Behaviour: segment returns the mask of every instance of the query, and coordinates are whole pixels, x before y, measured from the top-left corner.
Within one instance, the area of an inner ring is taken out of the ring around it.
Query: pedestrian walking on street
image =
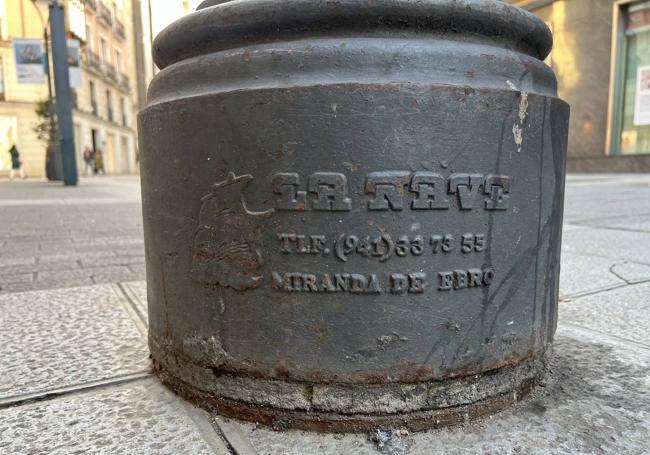
[[[83,152],[83,157],[85,165],[84,170],[84,176],[88,176],[90,171],[91,175],[95,173],[95,165],[94,163],[95,159],[95,155],[94,151],[90,149],[88,145],[86,145]]]
[[[22,161],[20,157],[20,154],[15,144],[13,144],[9,151],[11,156],[12,166],[10,172],[10,179],[14,181],[16,170],[22,179],[25,179],[25,175]]]
[[[94,168],[95,174],[99,174],[100,173],[104,175],[105,175],[105,171],[103,157],[103,153],[101,149],[97,148],[94,153]]]

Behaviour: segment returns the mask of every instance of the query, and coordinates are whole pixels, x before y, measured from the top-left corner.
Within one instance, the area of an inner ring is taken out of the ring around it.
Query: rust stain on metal
[[[504,368],[515,366],[525,360],[534,358],[534,353],[530,351],[525,353],[502,358],[497,361],[448,371],[444,374],[437,373],[434,368],[424,364],[402,362],[396,367],[384,370],[366,371],[356,371],[348,373],[338,373],[334,375],[324,371],[298,371],[285,360],[281,361],[272,368],[272,374],[268,374],[267,370],[246,365],[233,365],[231,360],[218,368],[224,373],[248,376],[260,379],[275,379],[280,378],[295,381],[305,381],[320,384],[340,383],[347,384],[365,383],[372,385],[384,385],[396,383],[407,384],[413,384],[425,381],[439,381],[495,372]]]
[[[535,354],[531,351],[529,351],[524,353],[501,358],[497,361],[483,364],[476,366],[458,369],[455,370],[446,375],[444,379],[451,379],[479,374],[485,374],[494,371],[500,370],[500,369],[514,366],[525,360],[532,358]]]
[[[274,377],[279,378],[286,379],[290,379],[291,377],[291,370],[288,364],[285,360],[281,360],[273,369]]]

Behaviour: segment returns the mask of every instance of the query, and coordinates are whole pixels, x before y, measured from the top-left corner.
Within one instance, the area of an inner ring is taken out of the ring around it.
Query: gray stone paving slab
[[[44,242],[41,236],[37,234],[26,235],[20,235],[17,237],[9,237],[4,240],[5,242],[0,249],[0,251],[11,249],[16,246],[34,246],[38,247],[42,243],[47,243],[47,241]]]
[[[587,227],[589,226],[575,224],[565,223],[563,225],[563,232],[566,232],[570,230],[582,229]]]
[[[0,266],[0,276],[14,273],[28,273],[41,272],[55,270],[63,270],[80,268],[80,264],[78,260],[71,259],[66,261],[40,263],[8,266]]]
[[[65,280],[73,280],[79,278],[90,278],[90,272],[88,269],[76,268],[75,269],[61,270],[50,270],[39,272],[37,275],[37,281],[60,281],[65,282]]]
[[[49,245],[47,246],[41,246],[38,251],[38,256],[46,255],[50,255],[67,254],[76,252],[72,245]]]
[[[650,264],[650,233],[594,228],[571,230],[564,232],[562,249],[563,253],[572,253],[585,255],[607,257],[620,260]]]
[[[131,270],[143,279],[146,279],[146,267],[144,263],[140,264],[130,264],[129,267]]]
[[[56,231],[52,231],[48,230],[48,231],[40,233],[41,244],[50,243],[73,243],[74,240],[70,232],[65,232],[57,233]]]
[[[640,213],[649,213],[650,209],[647,202],[650,195],[650,189],[644,189],[640,191],[637,189],[632,189],[628,190],[624,193],[612,195],[610,190],[610,195],[606,192],[600,193],[595,193],[590,191],[582,195],[578,195],[569,187],[566,194],[564,218],[566,222],[585,224],[601,221],[603,219],[610,219],[623,218],[631,214]]]
[[[142,251],[143,253],[144,244],[142,240],[140,240],[125,249],[125,244],[101,244],[78,247],[75,247],[71,249],[73,252],[82,254],[87,252],[98,251],[120,251],[128,249],[128,250],[133,249],[139,252]]]
[[[611,273],[610,269],[617,262],[612,259],[574,254],[564,252],[561,257],[560,292],[561,298],[564,297],[619,285],[625,284],[625,281],[615,274]]]
[[[229,455],[226,445],[213,435],[205,435],[187,412],[185,404],[155,380],[151,378],[107,389],[64,396],[53,400],[0,410],[0,451],[3,455],[44,454],[57,455],[80,454],[99,454],[114,455],[118,454],[201,455]]]
[[[118,236],[116,237],[95,237],[84,239],[79,239],[75,240],[74,245],[77,247],[84,247],[102,245],[118,246],[131,245],[143,245],[143,238],[136,238],[128,236]]]
[[[149,370],[148,351],[145,340],[125,307],[126,301],[113,284],[86,287],[0,295],[0,358],[2,362],[2,373],[0,377],[0,400],[6,401],[33,393],[44,393],[58,388],[98,381]]]
[[[112,257],[94,258],[85,258],[79,261],[83,267],[96,267],[117,265],[121,265],[144,264],[145,259],[144,256],[110,256]]]
[[[82,260],[90,258],[97,258],[112,257],[116,256],[115,252],[108,250],[110,251],[92,251],[81,253],[68,252],[64,253],[56,254],[43,255],[39,257],[39,263],[56,262],[76,260]]]
[[[0,248],[0,254],[7,255],[14,255],[18,254],[31,255],[36,255],[42,250],[38,242],[31,243],[15,242],[10,242],[5,242],[2,248]]]
[[[119,256],[129,257],[133,257],[135,256],[140,257],[144,256],[145,252],[144,250],[144,246],[143,245],[139,247],[135,246],[131,248],[126,249],[124,248],[117,248],[113,251]]]
[[[613,218],[638,213],[650,213],[650,206],[648,202],[650,198],[650,174],[644,174],[633,178],[628,178],[620,176],[615,176],[599,182],[578,182],[569,180],[566,186],[565,209],[564,218],[566,222],[588,222],[595,219],[605,217]]]
[[[30,181],[15,185],[0,180],[0,205],[2,212],[0,223],[0,279],[4,284],[0,293],[13,292],[31,289],[45,289],[105,282],[128,281],[144,278],[144,257],[139,182],[138,178],[122,179],[110,177],[87,181],[82,180],[79,188],[62,190],[60,185],[46,182]],[[16,282],[13,275],[36,273],[36,279],[30,287],[24,280]],[[97,269],[88,272],[76,271],[89,266]]]
[[[559,317],[561,323],[570,323],[629,340],[636,343],[642,343],[650,348],[650,283],[643,283],[585,296],[561,302],[559,306]]]
[[[33,280],[33,273],[26,273],[14,274],[8,273],[0,275],[0,286],[6,284],[31,283]]]
[[[650,213],[639,214],[611,217],[606,217],[589,220],[582,223],[582,225],[614,229],[645,232],[650,232]]]
[[[35,257],[20,255],[12,256],[0,255],[0,266],[2,267],[20,265],[34,264],[36,260]]]
[[[35,291],[40,290],[56,289],[63,288],[89,286],[95,284],[91,277],[85,276],[81,277],[77,277],[57,279],[41,279],[28,284],[24,283],[20,283],[17,285],[7,285],[5,290],[9,292]]]
[[[87,285],[91,284],[108,283],[136,280],[144,278],[143,274],[138,271],[134,271],[125,265],[98,267],[81,268],[78,263],[69,267],[64,267],[57,263],[45,263],[51,267],[34,267],[40,270],[36,273],[36,278],[32,283],[31,289],[45,289]],[[0,284],[5,278],[7,284],[17,284],[19,281],[9,281],[14,275],[6,275],[0,276]],[[23,279],[20,283],[28,283],[32,281]],[[29,275],[19,275],[26,278]]]
[[[610,338],[589,332],[561,328],[558,333],[551,370],[544,387],[537,390],[534,396],[513,409],[456,428],[409,434],[400,438],[407,450],[394,449],[383,453],[421,455],[439,454],[452,455],[481,454],[508,455],[584,455],[588,454],[647,455],[649,450],[648,439],[650,432],[650,396],[647,392],[650,381],[650,351],[618,342]],[[247,436],[260,455],[352,454],[377,455],[377,444],[367,435],[323,435],[298,431],[278,432],[263,427],[245,423],[236,423],[241,431]]]
[[[55,245],[53,244],[60,245],[69,245],[73,243],[74,239],[69,235],[53,235],[51,232],[50,235],[41,235],[39,243],[42,246]]]
[[[9,283],[0,285],[0,293],[18,292],[22,292],[31,291],[35,290],[35,286],[34,283]],[[48,289],[45,286],[44,289]]]
[[[0,360],[10,359],[0,378],[0,408],[13,402],[15,407],[0,410],[0,453],[204,453],[201,445],[185,446],[197,436],[219,453],[226,449],[206,420],[197,418],[184,402],[165,391],[154,379],[117,385],[149,370],[144,332],[146,321],[146,283],[138,280],[144,277],[144,255],[138,181],[96,178],[82,184],[84,195],[43,183],[19,187],[0,183],[0,281],[24,275],[21,280],[4,286],[2,292],[83,284],[88,280],[129,281],[120,285],[104,286],[20,294],[0,294]],[[631,284],[650,280],[650,176],[599,176],[571,176],[567,185],[561,286],[560,324],[552,367],[546,386],[516,409],[459,427],[401,436],[389,440],[382,453],[436,454],[553,455],[615,454],[648,455],[650,366],[649,284]],[[337,436],[292,431],[283,433],[231,420],[220,428],[242,450],[255,450],[260,454],[378,454],[378,446],[367,435]],[[27,397],[42,397],[52,391],[66,395],[38,403],[17,405]],[[107,304],[106,289],[113,291],[116,305]],[[38,281],[31,283],[26,278],[35,272]],[[146,390],[126,392],[136,385]],[[23,449],[15,444],[22,436]],[[5,434],[13,435],[7,445]],[[254,448],[240,438],[243,434]]]
[[[75,241],[84,241],[102,237],[105,236],[115,235],[118,232],[101,232],[91,229],[86,231],[78,230],[74,230]],[[135,225],[134,228],[127,231],[125,230],[120,230],[121,234],[131,236],[135,238],[142,239],[143,232],[142,224],[141,220],[136,227]],[[136,216],[141,217],[141,214]]]
[[[84,269],[90,273],[94,281],[98,283],[103,282],[113,282],[128,281],[145,278],[135,273],[127,266],[111,266],[107,267],[101,267]]]
[[[4,258],[9,265],[15,262],[11,259],[19,260],[24,257],[31,259],[33,263],[35,258],[43,254],[39,249],[23,249],[25,250],[17,249],[13,249],[0,253],[0,258]],[[0,263],[1,266],[5,264]]]

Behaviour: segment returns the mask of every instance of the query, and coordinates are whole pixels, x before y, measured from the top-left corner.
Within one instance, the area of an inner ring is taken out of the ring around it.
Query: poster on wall
[[[40,37],[34,39],[13,39],[13,46],[16,64],[17,82],[20,84],[39,84],[44,83],[45,79],[44,63],[42,44]]]
[[[635,126],[650,125],[650,66],[643,66],[638,68],[637,77],[636,102],[635,104],[634,123]]]
[[[69,39],[67,42],[67,57],[69,69],[69,82],[71,88],[77,88],[81,86],[80,52],[80,41],[73,39]]]

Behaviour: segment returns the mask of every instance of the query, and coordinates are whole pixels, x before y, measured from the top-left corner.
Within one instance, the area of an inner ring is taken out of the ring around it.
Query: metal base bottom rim
[[[515,405],[529,395],[545,374],[547,369],[543,368],[534,376],[523,381],[510,391],[467,404],[434,409],[383,414],[366,414],[360,413],[348,414],[310,410],[284,409],[258,405],[217,396],[199,389],[180,380],[160,369],[156,371],[162,382],[183,398],[208,411],[217,413],[222,416],[264,425],[277,430],[296,429],[328,433],[350,433],[371,432],[381,428],[403,428],[413,432],[421,431],[466,423],[482,417],[492,415]]]

